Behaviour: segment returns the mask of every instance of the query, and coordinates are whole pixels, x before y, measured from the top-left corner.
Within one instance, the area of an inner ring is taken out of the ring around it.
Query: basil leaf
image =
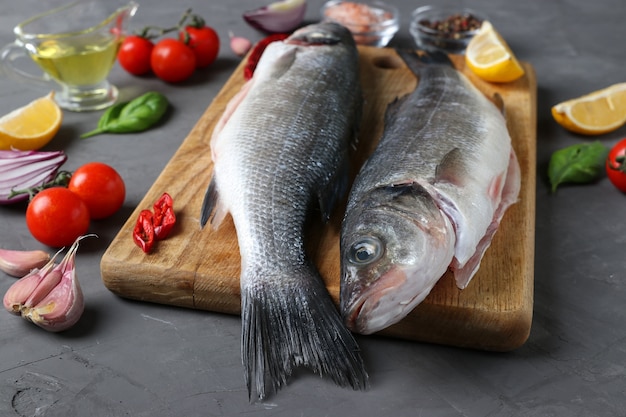
[[[608,148],[598,141],[597,142],[572,145],[554,152],[551,157],[548,169],[548,174],[551,185],[552,192],[555,192],[559,185],[565,183],[590,183],[601,177],[603,172],[608,152]]]
[[[108,108],[101,117],[98,123],[98,129],[102,129],[109,124],[114,120],[118,118],[122,110],[126,105],[128,103],[118,103]]]
[[[167,98],[163,95],[157,92],[149,92],[129,102],[121,103],[115,105],[107,110],[100,118],[97,129],[81,135],[81,138],[87,138],[102,133],[127,133],[143,131],[149,128],[158,122],[165,113],[169,104]]]
[[[123,133],[130,132],[142,131],[147,129],[159,121],[167,109],[168,105],[168,101],[162,94],[155,92],[149,92],[128,103],[122,110],[116,124],[111,126],[113,132]]]

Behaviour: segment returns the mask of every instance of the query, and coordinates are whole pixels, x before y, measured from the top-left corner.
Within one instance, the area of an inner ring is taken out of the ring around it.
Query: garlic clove
[[[50,259],[50,255],[46,252],[39,250],[26,251],[14,250],[0,249],[0,270],[12,276],[19,277],[23,277],[33,270],[44,266]]]
[[[24,303],[36,288],[41,280],[41,276],[34,272],[22,278],[11,286],[7,291],[3,299],[3,304],[6,310],[17,315],[21,315],[21,309]]]
[[[7,290],[3,299],[3,304],[6,310],[20,316],[22,307],[37,288],[41,282],[45,277],[55,266],[53,257],[41,270],[37,269],[33,270],[28,274],[17,281]]]
[[[58,285],[42,300],[36,306],[27,309],[24,313],[24,318],[49,331],[57,332],[65,330],[76,324],[84,312],[84,297],[78,281],[75,276],[75,269],[72,269],[63,274],[63,281]],[[67,276],[72,274],[72,278]]]
[[[236,36],[231,32],[229,32],[230,44],[231,49],[235,54],[239,56],[243,56],[247,54],[252,47],[251,41],[246,38],[240,36]]]
[[[76,275],[75,266],[75,258],[79,242],[83,238],[90,235],[78,237],[62,260],[58,265],[54,263],[54,258],[39,271],[35,271],[14,283],[5,294],[4,305],[9,312],[20,315],[25,319],[48,331],[56,332],[68,329],[78,322],[84,311],[84,297]]]
[[[33,290],[30,295],[23,304],[24,306],[28,307],[32,307],[37,305],[61,282],[62,278],[62,273],[55,268],[44,276],[39,282],[37,286]]]

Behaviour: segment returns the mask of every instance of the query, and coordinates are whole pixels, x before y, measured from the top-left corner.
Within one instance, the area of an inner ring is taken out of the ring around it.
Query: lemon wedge
[[[481,26],[478,32],[469,42],[465,52],[465,57],[466,65],[480,78],[486,81],[503,83],[513,81],[524,75],[524,70],[503,38],[495,29],[489,21],[484,21]]]
[[[60,128],[63,116],[60,108],[54,100],[54,92],[42,97],[37,99],[24,106],[12,111],[4,116],[0,117],[0,150],[5,150],[14,149],[26,151],[27,150],[38,150],[50,142]]]
[[[626,83],[619,83],[570,100],[562,102],[552,107],[551,111],[555,121],[565,128],[576,133],[588,135],[597,135],[614,131],[626,123]]]

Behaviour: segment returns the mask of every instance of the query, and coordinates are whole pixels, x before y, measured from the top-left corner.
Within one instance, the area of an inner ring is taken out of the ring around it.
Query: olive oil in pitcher
[[[73,39],[71,44],[65,43],[61,40],[47,40],[39,44],[35,52],[31,54],[32,59],[51,77],[60,83],[70,86],[86,86],[98,84],[107,77],[111,68],[115,61],[120,44],[119,37],[84,38],[80,43]]]

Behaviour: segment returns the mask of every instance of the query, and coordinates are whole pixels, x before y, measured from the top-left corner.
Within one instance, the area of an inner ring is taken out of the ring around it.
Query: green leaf
[[[149,92],[131,101],[117,104],[107,110],[100,118],[97,129],[81,135],[82,139],[102,133],[125,133],[138,132],[146,130],[158,122],[165,113],[169,104],[167,98],[163,95],[157,92]]]
[[[565,183],[590,183],[600,178],[603,173],[606,159],[609,149],[598,141],[591,143],[576,144],[556,151],[552,154],[549,164],[548,174],[551,185],[552,192],[555,192],[558,186]]]
[[[112,106],[107,109],[101,117],[98,123],[98,128],[101,129],[106,128],[107,125],[118,118],[123,108],[126,106],[127,102],[119,103]]]

